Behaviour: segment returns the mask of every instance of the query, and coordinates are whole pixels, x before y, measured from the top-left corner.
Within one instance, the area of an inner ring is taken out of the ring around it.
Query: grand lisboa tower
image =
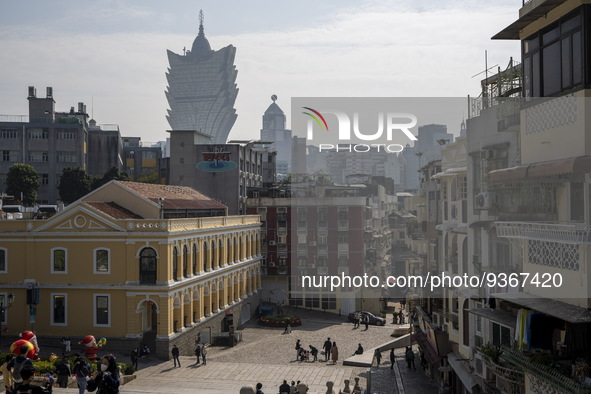
[[[200,11],[200,19],[199,32],[193,43],[191,50],[185,50],[183,56],[167,50],[170,65],[166,74],[168,85],[165,93],[170,107],[168,111],[167,118],[172,130],[195,130],[211,136],[211,144],[224,144],[237,117],[234,105],[238,92],[236,82],[237,72],[234,62],[236,48],[231,45],[216,51],[212,50],[209,43],[204,34],[203,13]]]

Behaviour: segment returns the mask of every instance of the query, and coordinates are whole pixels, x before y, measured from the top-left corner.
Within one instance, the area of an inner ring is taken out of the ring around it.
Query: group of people
[[[194,351],[196,357],[196,361],[195,365],[199,365],[202,361],[202,365],[206,365],[207,357],[206,359],[207,353],[207,349],[206,345],[196,341]],[[171,352],[174,364],[173,368],[181,367],[180,358],[180,351],[176,343],[171,350]]]
[[[138,349],[136,348],[132,350],[130,358],[131,359],[131,363],[136,371],[139,370],[138,361],[139,358],[143,358],[148,356],[150,354],[150,350],[148,346],[147,345],[143,345]]]
[[[367,314],[363,316],[360,311],[356,311],[354,314],[353,319],[354,328],[359,328],[362,322],[365,326],[365,330],[368,330],[369,326],[369,321],[370,323],[369,317]]]
[[[407,363],[408,369],[412,369],[416,370],[415,361],[415,354],[411,347],[406,346],[405,351],[405,360]],[[372,361],[372,366],[375,360],[378,366],[380,366],[382,357],[381,353],[379,349],[375,349],[374,353],[374,357]],[[423,352],[421,350],[420,355],[420,362],[424,372],[428,364],[425,357]],[[394,348],[392,348],[389,356],[391,364],[390,370],[394,368],[395,359]],[[354,354],[358,354],[357,352]],[[361,345],[358,346],[361,347]]]
[[[106,355],[101,359],[100,370],[91,374],[89,364],[78,354],[71,371],[70,364],[65,354],[56,364],[56,370],[52,373],[46,373],[40,386],[32,383],[36,372],[32,362],[26,355],[29,349],[26,345],[21,347],[19,355],[15,357],[11,354],[7,355],[4,363],[0,368],[7,394],[25,394],[52,393],[55,381],[53,375],[57,375],[57,383],[60,388],[66,388],[71,375],[75,375],[78,385],[79,393],[82,394],[86,391],[97,391],[97,394],[118,394],[120,382],[119,372],[114,355]]]
[[[312,345],[309,345],[309,350],[305,349],[305,347],[301,344],[301,340],[297,339],[295,347],[296,353],[296,360],[301,362],[306,361],[317,361],[319,352],[317,348]],[[325,361],[331,361],[335,364],[337,363],[339,355],[339,350],[337,346],[336,342],[330,340],[330,338],[327,338],[323,345],[322,349],[322,353],[325,357]]]
[[[299,381],[291,381],[291,384],[288,384],[287,379],[282,382],[284,383],[279,386],[279,394],[302,394],[307,392],[307,386]]]

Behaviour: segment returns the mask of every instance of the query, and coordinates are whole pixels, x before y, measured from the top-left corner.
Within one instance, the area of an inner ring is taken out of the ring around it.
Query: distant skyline
[[[236,62],[239,93],[236,103],[238,117],[229,139],[258,139],[263,114],[270,103],[272,93],[278,96],[277,104],[284,110],[290,123],[290,97],[356,97],[455,97],[478,96],[484,74],[470,78],[484,70],[484,51],[488,49],[488,65],[504,68],[512,55],[519,62],[519,43],[515,41],[493,41],[489,38],[514,21],[521,6],[521,0],[484,1],[434,0],[374,1],[356,2],[348,0],[318,3],[307,0],[296,2],[258,1],[234,2],[173,0],[165,3],[153,0],[116,1],[31,0],[24,2],[1,2],[0,7],[0,45],[3,55],[0,60],[0,115],[27,115],[27,86],[34,85],[39,95],[44,96],[46,86],[53,86],[57,110],[65,111],[83,101],[98,123],[117,123],[123,136],[140,136],[143,141],[165,140],[169,127],[165,117],[168,104],[165,97],[167,61],[166,49],[181,53],[184,47],[189,48],[198,32],[198,12],[203,9],[205,16],[205,33],[213,49],[217,50],[230,44],[237,48]]]

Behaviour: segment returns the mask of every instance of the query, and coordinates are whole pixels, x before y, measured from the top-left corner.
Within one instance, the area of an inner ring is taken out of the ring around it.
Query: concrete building
[[[252,317],[259,302],[260,276],[260,224],[258,216],[227,216],[225,206],[190,188],[127,182],[111,181],[52,217],[44,220],[0,220],[0,298],[6,299],[8,292],[15,295],[14,305],[5,312],[6,334],[15,336],[33,321],[40,343],[54,343],[57,347],[60,337],[70,336],[75,340],[89,334],[108,338],[107,348],[127,352],[143,343],[148,345],[160,357],[169,357],[171,347],[175,344],[187,355],[191,355],[197,335],[205,343],[211,342],[216,334],[228,330],[230,325],[238,326]],[[39,289],[39,302],[34,317],[29,316],[26,304],[28,288]]]
[[[156,143],[146,143],[141,141],[141,137],[123,137],[123,155],[125,159],[123,169],[129,176],[132,181],[142,177],[147,177],[160,183],[166,182],[160,182],[162,178],[166,179],[166,170],[162,174],[162,147]]]
[[[55,204],[59,198],[58,186],[60,177],[65,167],[79,167],[88,170],[88,116],[84,103],[78,103],[77,111],[74,106],[67,112],[56,112],[52,88],[48,86],[45,98],[37,97],[36,89],[31,85],[28,90],[29,112],[28,116],[9,115],[0,117],[0,192],[5,191],[6,176],[11,165],[17,163],[31,164],[41,176],[41,183],[38,193],[38,201],[42,203]]]
[[[123,169],[123,143],[118,125],[114,124],[98,125],[94,119],[90,119],[88,129],[88,174],[95,176],[101,176],[114,167],[119,169]]]
[[[190,131],[172,130],[171,135],[170,184],[188,186],[196,188],[227,206],[230,214],[246,214],[246,201],[249,189],[259,189],[263,187],[263,181],[271,183],[275,178],[275,151],[264,144],[259,144],[255,141],[239,141],[227,144],[196,144],[197,133]],[[267,166],[266,172],[263,177],[263,170]]]
[[[289,301],[291,306],[303,307],[344,314],[362,309],[379,313],[382,307],[379,302],[381,292],[370,289],[349,288],[329,289],[303,286],[302,275],[320,276],[325,275],[385,275],[390,262],[391,235],[388,217],[395,209],[394,197],[387,194],[385,186],[364,175],[364,183],[352,185],[334,185],[326,175],[317,175],[313,177],[294,177],[289,188],[276,187],[247,200],[248,214],[260,214],[262,226],[261,244],[264,279],[262,297],[269,301],[280,303]]]
[[[200,12],[199,34],[195,39],[191,48],[181,55],[168,50],[169,67],[166,75],[168,83],[166,95],[170,107],[167,118],[172,130],[193,130],[211,136],[211,143],[218,144],[224,144],[237,117],[234,105],[238,92],[236,84],[237,71],[234,65],[234,59],[237,49],[231,45],[214,52],[204,34],[203,13]]]
[[[400,184],[400,171],[397,154],[381,151],[377,151],[377,148],[373,148],[365,153],[342,151],[329,151],[324,153],[326,164],[326,170],[337,183],[345,183],[348,176],[356,174],[363,174],[371,176],[380,176],[392,179],[396,184]]]
[[[262,119],[262,128],[260,131],[260,140],[272,142],[274,148],[277,152],[276,173],[281,176],[285,176],[291,172],[292,162],[292,134],[291,130],[286,129],[286,116],[280,107],[276,104],[277,96],[272,94],[272,102],[265,112]]]

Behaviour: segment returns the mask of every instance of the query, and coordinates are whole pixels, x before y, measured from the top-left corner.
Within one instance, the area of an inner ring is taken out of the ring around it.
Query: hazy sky
[[[206,36],[214,50],[231,44],[237,47],[236,63],[239,93],[236,103],[238,118],[230,135],[231,139],[259,138],[262,114],[271,102],[270,95],[277,94],[279,104],[289,117],[290,98],[311,96],[452,97],[478,96],[481,76],[471,77],[484,70],[484,51],[488,49],[488,65],[506,66],[511,56],[519,61],[519,43],[515,41],[491,41],[490,37],[517,19],[522,0],[426,0],[370,1],[335,0],[322,2],[305,0],[295,2],[256,0],[247,1],[131,0],[28,0],[26,1],[0,1],[0,114],[28,114],[27,86],[35,85],[39,96],[45,96],[45,86],[53,86],[57,110],[65,111],[83,101],[98,123],[117,123],[124,136],[141,136],[144,141],[164,140],[169,126],[165,118],[168,105],[165,97],[167,61],[166,48],[181,54],[184,47],[190,48],[198,30],[198,11],[204,10]]]

